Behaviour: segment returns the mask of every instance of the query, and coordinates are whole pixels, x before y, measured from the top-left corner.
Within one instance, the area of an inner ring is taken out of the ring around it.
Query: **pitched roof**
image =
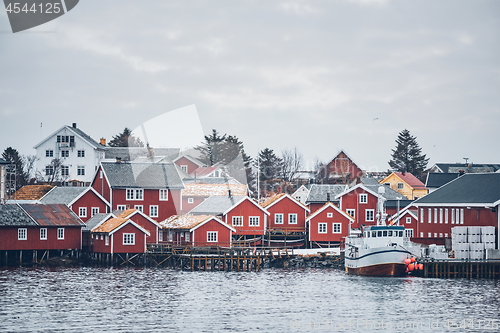
[[[187,214],[185,215],[174,215],[159,223],[165,229],[190,229],[200,224],[212,216],[210,215],[195,215]]]
[[[429,188],[438,188],[455,179],[459,177],[461,175],[458,173],[444,173],[438,172],[434,173],[428,172],[425,186]]]
[[[408,172],[403,173],[399,172],[394,172],[394,174],[398,176],[401,179],[408,185],[415,189],[425,189],[425,185],[418,179],[412,174]]]
[[[240,201],[245,197],[243,196],[230,196],[232,197],[224,196],[211,196],[190,211],[189,214],[198,215],[220,215]]]
[[[476,204],[483,205],[495,205],[500,204],[500,173],[469,173],[457,178],[414,202],[414,205],[425,204],[457,204],[472,205]]]
[[[367,185],[360,183],[353,187],[352,187],[348,190],[338,195],[337,194],[336,200],[337,199],[359,188],[361,188],[368,192],[376,197],[378,197],[378,189],[382,186],[383,186],[385,190],[381,197],[385,198],[387,200],[398,200],[398,198],[402,200],[407,200],[407,198],[398,192],[386,186],[380,184],[376,185]]]
[[[343,215],[347,218],[352,221],[354,221],[354,218],[345,212],[339,209],[336,205],[331,202],[327,202],[327,203],[318,209],[312,214],[307,217],[306,221],[309,221],[327,208],[330,207],[337,211]]]
[[[30,217],[18,204],[5,204],[0,206],[0,226],[37,226],[37,223],[32,219]]]
[[[371,177],[361,177],[360,180],[360,182],[366,185],[375,185],[379,186],[380,185],[379,181],[375,178]]]
[[[95,148],[100,149],[105,151],[106,147],[97,142],[84,132],[78,128],[72,127],[73,126],[64,125],[59,129],[34,146],[35,149],[48,140],[54,137],[54,135],[64,129],[66,129],[72,131],[72,132],[88,142],[91,145]]]
[[[123,162],[119,163],[113,162],[101,162],[102,167],[109,182],[112,188],[134,188],[157,189],[163,188],[176,189],[180,189],[184,188],[183,184],[176,169],[176,166],[172,163],[131,163]]]
[[[208,184],[200,181],[200,182],[185,184],[185,188],[181,191],[183,196],[202,196],[206,197],[213,196],[228,196],[229,190],[231,190],[231,196],[245,196],[247,192],[247,186],[240,184]]]
[[[91,230],[91,232],[96,233],[109,233],[110,235],[114,233],[126,225],[131,224],[144,233],[149,236],[150,232],[140,226],[130,219],[121,217],[115,217],[110,219],[99,225]]]
[[[173,162],[177,162],[179,159],[183,158],[183,157],[187,159],[193,163],[199,166],[200,167],[205,165],[206,164],[197,159],[189,155],[179,155],[178,157],[173,160]]]
[[[192,176],[196,175],[196,177],[201,177],[209,175],[212,172],[218,168],[211,166],[201,166],[194,170],[190,175]]]
[[[285,193],[280,193],[270,197],[260,204],[262,207],[267,209],[281,200],[285,198],[289,198],[290,200],[298,205],[307,211],[309,211],[309,208],[293,197]]]
[[[494,172],[500,170],[500,164],[481,164],[449,163],[436,163],[431,169],[436,167],[444,173],[459,173],[459,171],[479,173]]]
[[[40,199],[40,203],[49,204],[55,203],[68,205],[81,195],[81,194],[89,189],[86,187],[57,187],[53,189]]]
[[[54,186],[48,185],[26,185],[24,186],[18,190],[16,192],[12,197],[12,198],[16,197],[16,200],[39,200],[44,196],[52,189],[54,188]]]
[[[84,224],[66,205],[62,204],[18,204],[25,212],[29,214],[31,218],[35,220],[38,225],[45,226],[83,226]]]
[[[114,159],[119,158],[123,161],[131,161],[136,159],[140,157],[148,157],[148,152],[147,147],[107,147],[105,154],[105,159]],[[153,156],[159,156],[166,157],[170,159],[176,158],[179,154],[180,150],[179,148],[152,148]]]
[[[185,184],[189,183],[193,183],[200,182],[210,184],[233,184],[239,185],[243,184],[233,177],[205,177],[200,180],[201,179],[196,179],[196,180],[190,176],[188,177],[190,178],[183,178],[183,180]]]
[[[327,194],[330,193],[330,200],[332,200],[338,195],[347,190],[348,186],[345,185],[313,184],[310,189],[309,194],[306,200],[306,203],[317,202],[327,202]]]
[[[110,218],[115,217],[113,214],[109,213],[98,213],[93,216],[85,223],[85,227],[82,229],[85,231],[89,231],[93,229],[97,226],[101,224],[106,220]]]

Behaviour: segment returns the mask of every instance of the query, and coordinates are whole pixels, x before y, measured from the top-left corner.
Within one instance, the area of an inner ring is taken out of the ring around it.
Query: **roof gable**
[[[189,155],[180,155],[172,161],[175,163],[181,159],[184,158],[197,165],[199,166],[197,167],[201,167],[205,165],[206,164]]]
[[[180,189],[184,188],[183,184],[176,169],[175,163],[132,163],[122,162],[118,163],[114,162],[102,162],[101,165],[111,188],[128,188],[161,189],[167,188],[170,189]]]
[[[218,223],[234,232],[236,232],[236,229],[225,223],[221,220],[214,216],[211,216],[205,220],[189,230],[192,232],[199,228],[200,227],[208,223],[213,220],[214,220]]]
[[[354,221],[354,218],[348,214],[339,209],[337,206],[330,202],[327,202],[327,203],[317,210],[314,213],[307,217],[306,221],[309,221],[325,210],[329,208],[331,208],[338,212],[351,221],[355,222]]]
[[[332,200],[340,194],[344,192],[348,189],[348,185],[341,185],[313,184],[310,189],[308,196],[305,203],[318,202],[327,202],[328,193],[330,193],[330,200]]]
[[[260,204],[262,207],[268,209],[274,205],[287,198],[297,205],[301,208],[309,212],[310,212],[309,208],[305,206],[301,203],[291,196],[285,193],[281,193],[273,196],[269,198],[265,201]]]
[[[247,200],[252,204],[263,212],[268,215],[270,215],[270,213],[264,208],[256,202],[247,196],[244,197],[239,201],[231,207],[224,212],[223,215],[226,215],[235,208],[243,202]]]
[[[230,196],[232,197],[224,196],[211,196],[195,207],[189,212],[190,214],[203,215],[222,215],[225,211],[233,206],[244,198],[244,196]]]
[[[72,127],[73,126],[64,125],[56,131],[52,133],[52,134],[48,136],[34,147],[34,149],[36,149],[41,145],[58,134],[60,132],[65,129],[70,131],[81,139],[83,140],[93,147],[97,149],[104,150],[106,149],[106,147],[97,142],[84,132],[78,128]]]
[[[437,172],[433,173],[429,172],[427,175],[426,183],[425,186],[429,188],[438,188],[455,179],[459,177],[461,175],[458,173],[445,173]]]

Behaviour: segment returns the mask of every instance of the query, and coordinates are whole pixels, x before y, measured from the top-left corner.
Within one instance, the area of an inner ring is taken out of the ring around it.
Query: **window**
[[[77,166],[77,175],[81,176],[85,175],[85,166]]]
[[[438,219],[438,212],[437,208],[434,208],[434,223],[437,223]]]
[[[437,233],[434,233],[434,238],[437,238]]]
[[[411,217],[406,217],[406,224],[411,224]]]
[[[126,189],[126,200],[143,200],[143,189]]]
[[[117,205],[117,210],[126,210],[126,205]]]
[[[51,165],[47,165],[45,169],[45,172],[46,176],[49,176],[54,174],[54,167]]]
[[[327,223],[318,223],[318,233],[322,234],[327,233]]]
[[[464,209],[460,209],[460,224],[464,224]],[[458,213],[458,208],[457,210],[457,215]]]
[[[150,205],[150,214],[149,212],[150,217],[158,217],[158,205]]]
[[[341,233],[341,223],[333,223],[333,233]]]
[[[186,174],[188,171],[188,166],[186,165],[181,165],[180,167],[182,171],[184,171]]]
[[[405,229],[405,237],[412,238],[413,236],[413,229]]]
[[[391,183],[389,182],[385,182],[384,185],[390,187],[391,187]]]
[[[105,246],[109,246],[109,235],[106,235],[105,238]]]
[[[135,200],[143,200],[143,189],[136,189],[135,194]]]
[[[53,157],[54,155],[54,151],[52,150],[46,150],[46,157]]]
[[[218,234],[218,232],[214,231],[208,231],[207,234],[207,242],[217,242]]]
[[[422,207],[420,210],[420,223],[423,223],[424,221],[424,210]]]
[[[258,216],[250,216],[249,219],[249,226],[259,226],[260,222],[260,217]]]
[[[423,238],[424,237],[424,233],[422,232],[420,232],[420,237]]]
[[[428,223],[432,223],[431,222],[432,211],[431,208],[428,208]]]
[[[400,182],[398,182],[397,185],[397,189],[399,190],[404,189],[404,184]]]
[[[190,204],[194,203],[194,199],[192,198],[188,198],[188,201],[186,201]]]
[[[40,231],[40,240],[47,240],[47,228],[41,228]]]
[[[159,200],[162,201],[168,201],[168,189],[160,189],[159,192]]]
[[[61,175],[64,176],[69,176],[69,166],[63,166],[65,165],[61,166]]]
[[[185,234],[185,240],[186,242],[190,242],[190,234],[191,233],[187,232]]]
[[[288,215],[288,223],[291,224],[297,224],[297,214],[295,213],[291,213],[289,214]]]
[[[235,226],[243,226],[243,216],[233,216],[232,219],[232,225]]]
[[[137,211],[143,212],[143,206],[141,205],[134,205],[134,209],[139,210]]]
[[[329,212],[331,213],[327,213],[327,218],[332,218],[333,217],[333,213]]]
[[[446,208],[445,211],[445,224],[448,224],[448,208]]]
[[[18,228],[18,240],[27,240],[27,228]]]
[[[78,150],[77,155],[79,157],[83,157],[81,158],[85,157],[85,151],[83,150]]]
[[[283,213],[275,213],[275,224],[283,224]]]
[[[454,224],[455,218],[455,209],[452,208],[451,211],[451,224]]]
[[[97,214],[99,214],[99,207],[92,207],[91,210],[91,216],[93,216]]]
[[[374,209],[368,209],[366,210],[365,211],[365,221],[374,221]]]
[[[442,224],[443,222],[443,210],[441,207],[439,210],[440,217],[439,222],[440,223]]]
[[[444,236],[446,238],[448,238],[448,233],[445,233]]]
[[[59,240],[63,240],[64,238],[64,228],[58,228],[57,231],[57,239]]]
[[[355,218],[355,214],[356,210],[354,209],[348,209],[346,210],[347,214],[348,214],[352,217]]]
[[[158,236],[158,240],[159,242],[163,242],[163,231],[159,231]]]
[[[442,238],[443,237],[443,233],[439,233],[439,237]]]
[[[431,232],[428,232],[428,237],[431,238],[432,236]]]
[[[366,202],[367,204],[367,194],[360,194],[359,197],[359,203],[365,204]]]
[[[69,157],[69,150],[62,150],[61,153],[61,157],[64,158]]]
[[[135,233],[124,233],[123,236],[123,245],[135,245]]]
[[[87,208],[85,207],[79,207],[79,217],[87,217]]]

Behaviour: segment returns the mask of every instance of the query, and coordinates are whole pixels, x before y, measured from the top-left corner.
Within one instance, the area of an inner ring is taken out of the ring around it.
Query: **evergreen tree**
[[[6,175],[7,187],[6,189],[9,194],[11,194],[28,183],[29,181],[29,174],[25,172],[25,158],[19,154],[17,150],[11,147],[7,147],[2,154],[2,158],[6,161],[10,163],[10,165],[7,165]]]
[[[132,131],[128,128],[126,127],[123,132],[115,136],[113,136],[113,139],[109,141],[109,146],[112,147],[144,147],[144,143],[138,138],[133,135],[132,136]]]
[[[409,172],[422,181],[425,174],[425,170],[429,160],[424,153],[422,155],[422,150],[419,146],[416,140],[416,137],[412,136],[408,130],[405,129],[401,132],[400,132],[396,141],[397,145],[395,149],[392,149],[392,159],[388,162],[393,171],[402,172]]]
[[[196,150],[200,152],[199,160],[205,163],[210,166],[212,166],[224,160],[224,151],[226,147],[224,147],[224,142],[226,139],[226,134],[220,135],[217,130],[213,129],[212,134],[208,136],[204,136],[205,140],[201,145],[194,148]]]
[[[260,151],[258,155],[258,161],[253,162],[257,168],[258,167],[259,172],[260,188],[261,195],[265,197],[271,194],[270,192],[277,192],[277,190],[281,181],[280,177],[282,165],[282,159],[277,156],[271,148],[266,148]]]

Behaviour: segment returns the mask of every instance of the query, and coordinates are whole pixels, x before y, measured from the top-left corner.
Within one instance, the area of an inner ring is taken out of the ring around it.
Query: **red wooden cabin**
[[[304,205],[286,193],[280,193],[269,198],[260,204],[270,213],[269,222],[269,231],[281,231],[287,233],[297,232],[302,233],[306,233],[306,221],[307,213],[311,211]]]
[[[100,253],[107,253],[111,254],[116,253],[146,253],[146,238],[151,235],[149,232],[129,218],[125,217],[116,217],[108,220],[90,231],[93,245],[93,252]]]
[[[345,192],[337,196],[336,199],[339,199],[339,206],[340,210],[344,211],[355,219],[355,221],[352,226],[354,228],[359,228],[363,225],[376,225],[377,204],[379,195],[362,184],[358,184]]]
[[[223,214],[225,222],[230,225],[236,230],[234,235],[241,236],[259,236],[263,235],[267,232],[268,216],[270,213],[250,198],[246,196],[224,212]]]
[[[341,210],[333,203],[329,202],[308,217],[307,219],[309,231],[309,237],[310,247],[322,247],[339,246],[345,239],[345,237],[349,235],[349,229],[354,220],[351,216]]]
[[[182,155],[173,160],[173,161],[176,165],[180,167],[184,172],[190,175],[198,168],[204,166],[204,163],[188,155]]]
[[[129,209],[117,215],[116,217],[119,217],[133,220],[136,224],[147,230],[150,234],[146,239],[147,244],[156,244],[161,241],[160,237],[162,237],[162,233],[159,232],[162,228],[160,224],[142,212],[138,210],[134,209]]]

